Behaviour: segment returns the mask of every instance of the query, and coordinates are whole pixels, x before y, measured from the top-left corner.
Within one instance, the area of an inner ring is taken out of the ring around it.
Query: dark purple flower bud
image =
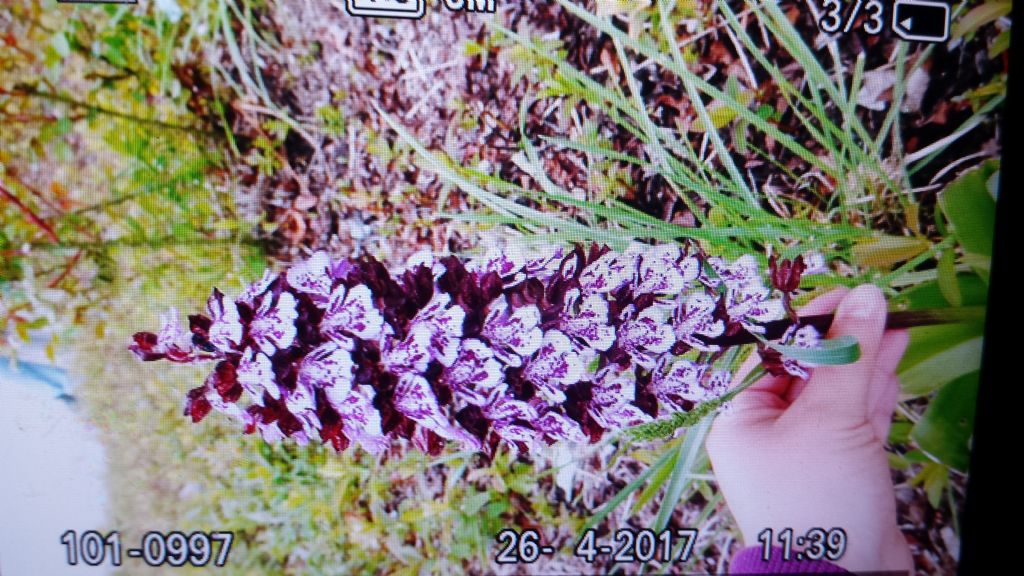
[[[153,361],[165,358],[166,355],[158,350],[158,339],[157,334],[150,332],[138,332],[133,335],[133,341],[129,346],[129,350],[134,353],[137,357],[144,361]]]
[[[790,293],[796,291],[799,287],[801,278],[806,269],[806,267],[803,256],[797,256],[794,260],[784,259],[780,262],[777,254],[772,254],[769,260],[769,265],[771,284],[777,289],[785,293]]]
[[[236,402],[239,398],[243,390],[238,381],[236,367],[231,361],[222,361],[217,364],[213,374],[212,383],[215,390],[226,402]]]
[[[198,423],[213,409],[206,397],[207,388],[202,386],[188,391],[184,415],[191,417],[193,423]]]

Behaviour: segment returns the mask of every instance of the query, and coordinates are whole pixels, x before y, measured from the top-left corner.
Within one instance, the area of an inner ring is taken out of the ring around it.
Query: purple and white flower
[[[410,332],[403,341],[391,336],[385,337],[382,351],[381,364],[387,371],[400,376],[410,374],[420,374],[425,371],[431,358],[430,343],[432,332],[429,327],[424,324],[413,325]]]
[[[680,411],[685,409],[681,401],[700,402],[706,394],[700,385],[709,367],[704,364],[699,364],[689,360],[679,360],[672,364],[667,371],[657,370],[654,374],[652,382],[653,391],[660,402],[668,407],[673,411]]]
[[[205,398],[210,404],[213,410],[225,415],[234,420],[247,425],[251,420],[251,416],[246,412],[236,403],[225,401],[216,389],[212,386],[208,386],[205,394]]]
[[[471,262],[470,271],[475,272],[479,277],[492,272],[503,278],[509,278],[508,284],[519,283],[525,276],[522,271],[526,263],[519,250],[509,249],[502,250],[495,248],[488,251],[482,259]]]
[[[305,356],[300,365],[297,377],[297,384],[312,389],[321,388],[325,391],[328,401],[336,410],[348,397],[352,388],[353,380],[353,363],[351,355],[351,343],[341,343],[333,341],[328,341]]]
[[[819,333],[814,327],[809,325],[798,328],[793,324],[782,337],[781,341],[789,345],[805,349],[813,349],[818,347],[821,339]],[[795,359],[783,356],[782,359],[782,368],[791,375],[805,380],[810,377],[808,370],[814,367],[814,364],[799,361]]]
[[[412,323],[413,327],[424,327],[430,334],[429,350],[431,357],[447,367],[451,366],[455,361],[459,352],[460,340],[463,334],[463,324],[465,317],[465,310],[459,305],[451,306],[451,298],[447,293],[438,292],[424,308],[417,314]]]
[[[282,350],[291,346],[296,335],[295,321],[298,315],[295,296],[288,292],[282,292],[273,303],[269,297],[263,299],[249,327],[249,334],[257,348],[269,356],[273,356],[278,350]]]
[[[755,333],[761,333],[765,330],[759,323],[765,323],[783,318],[786,313],[782,299],[770,297],[771,291],[757,280],[749,282],[742,286],[730,287],[727,292],[726,305],[726,310],[730,320],[740,322],[746,330]]]
[[[496,435],[502,439],[518,452],[517,444],[525,444],[526,452],[534,452],[537,444],[541,438],[541,433],[528,426],[508,421],[498,421],[493,423],[493,429]]]
[[[238,302],[243,303],[252,308],[256,308],[263,297],[272,284],[279,276],[267,269],[259,280],[248,286],[238,298]]]
[[[340,285],[331,292],[326,313],[321,322],[320,331],[333,338],[344,338],[347,333],[364,340],[374,340],[380,337],[384,323],[383,317],[375,307],[370,289],[364,285],[358,285],[348,289],[345,285]]]
[[[664,321],[663,313],[653,306],[643,310],[637,317],[628,319],[618,328],[618,346],[629,355],[637,365],[649,369],[656,364],[660,356],[669,351],[676,341],[672,326]],[[634,313],[631,306],[626,311],[627,318]]]
[[[445,380],[451,387],[457,398],[476,406],[486,406],[491,404],[508,388],[503,379],[502,366],[495,358],[490,348],[479,339],[464,340],[458,358],[445,372]]]
[[[319,308],[326,305],[331,296],[332,286],[333,281],[330,273],[331,269],[331,260],[326,252],[318,251],[308,259],[292,267],[287,271],[286,276],[289,285],[299,292],[306,294],[316,303]]]
[[[602,295],[594,294],[587,296],[582,296],[578,290],[570,290],[566,296],[566,301],[560,317],[559,327],[563,333],[571,337],[581,351],[588,348],[598,351],[607,351],[615,341],[615,329],[608,324],[608,302]]]
[[[538,280],[545,283],[553,276],[558,273],[559,268],[565,256],[565,250],[561,247],[549,247],[546,249],[547,253],[540,257],[528,260],[524,266],[523,271],[526,277]]]
[[[458,442],[465,450],[479,450],[481,445],[478,439],[471,434],[452,422],[443,414],[436,398],[428,382],[421,376],[407,373],[401,376],[395,394],[395,408],[405,416],[445,439]]]
[[[287,437],[281,430],[276,422],[267,423],[257,422],[256,427],[260,433],[264,441],[271,444],[275,444]]]
[[[194,356],[195,352],[190,333],[184,329],[180,323],[178,310],[172,307],[165,313],[161,315],[161,327],[157,335],[156,343],[151,352],[155,354],[162,354],[172,361],[181,362],[186,361]]]
[[[679,245],[669,244],[647,248],[640,257],[640,263],[637,273],[634,292],[638,295],[647,294],[670,294],[674,295],[682,292],[699,276],[700,266],[698,259],[691,257],[683,258]]]
[[[518,367],[522,365],[522,359],[531,355],[539,349],[544,335],[540,327],[541,313],[535,305],[523,306],[510,312],[506,297],[502,295],[490,304],[481,334],[491,343],[495,356],[510,367]]]
[[[310,384],[303,382],[297,382],[293,390],[283,390],[283,395],[285,404],[290,412],[301,420],[306,428],[310,427],[319,428],[320,425],[315,412],[315,398],[313,388]]]
[[[486,417],[493,421],[503,421],[510,422],[518,420],[523,421],[531,421],[538,418],[538,414],[535,408],[528,403],[514,399],[508,396],[499,396],[490,404],[485,407],[483,411]]]
[[[542,433],[554,441],[565,441],[579,443],[589,443],[589,438],[583,431],[579,424],[567,416],[555,411],[548,411],[533,422],[535,429]]]
[[[592,418],[604,429],[614,431],[652,421],[651,417],[633,404],[635,400],[635,381],[632,373],[620,369],[614,365],[604,369],[596,375],[592,391],[592,398],[588,407],[588,411]]]
[[[213,321],[210,327],[208,339],[216,348],[223,352],[235,351],[241,342],[243,334],[243,329],[236,304],[215,288],[207,302],[207,310]]]
[[[711,296],[704,293],[694,293],[684,299],[680,299],[673,318],[673,327],[675,338],[696,349],[706,351],[717,351],[717,346],[707,345],[703,339],[712,339],[722,335],[725,329],[724,323],[720,320],[715,319],[716,300]]]
[[[255,349],[250,348],[247,353],[243,355],[237,370],[237,379],[244,389],[252,395],[256,404],[262,405],[263,392],[266,391],[274,400],[281,399],[281,393],[271,359],[265,354]]]
[[[652,421],[646,400],[652,392],[661,412],[684,411],[727,394],[732,374],[713,365],[718,354],[701,354],[697,363],[689,350],[716,352],[722,335],[760,334],[765,323],[784,317],[789,299],[798,291],[803,262],[768,259],[771,283],[767,287],[753,255],[732,262],[704,256],[697,246],[632,244],[623,254],[596,246],[561,249],[527,260],[515,252],[491,250],[484,258],[464,264],[425,252],[410,259],[399,276],[371,258],[334,260],[322,251],[278,275],[268,271],[235,301],[214,290],[203,314],[190,316],[189,330],[182,329],[174,309],[162,318],[159,333],[139,332],[129,347],[143,360],[217,361],[216,368],[203,385],[188,392],[185,414],[197,423],[212,411],[222,412],[272,442],[288,436],[300,444],[320,439],[340,451],[351,442],[376,455],[385,451],[394,437],[410,438],[413,445],[436,454],[445,439],[468,449],[491,451],[499,441],[518,451],[539,449],[542,441],[590,442],[605,434]],[[809,366],[762,347],[762,364],[772,371],[806,378]],[[817,348],[820,337],[813,328],[792,326],[781,339],[784,345]],[[650,381],[641,398],[637,383]]]
[[[556,330],[550,330],[545,335],[541,346],[535,355],[527,362],[523,372],[523,377],[535,385],[540,396],[551,405],[560,404],[566,400],[564,391],[567,387],[580,381],[583,375],[583,362],[565,334]]]
[[[540,439],[540,433],[530,427],[530,423],[537,419],[539,415],[534,407],[528,403],[505,396],[499,396],[495,401],[483,409],[484,416],[491,421],[493,432],[516,450],[517,444],[524,444],[527,451],[533,451],[536,444]]]
[[[581,289],[587,294],[597,293],[604,294],[615,291],[623,287],[633,279],[637,263],[637,255],[631,252],[623,253],[608,252],[587,266],[580,275],[579,280]]]
[[[726,393],[732,380],[732,373],[726,370],[713,370],[701,383],[702,396],[701,401],[708,401],[716,399],[720,397]]]
[[[717,278],[707,276],[702,273],[701,280],[713,288],[717,288],[723,283],[728,287],[742,287],[751,282],[762,282],[758,263],[756,258],[749,254],[742,256],[732,263],[728,263],[722,258],[712,257],[707,260],[716,274]]]
[[[374,392],[372,387],[368,385],[356,385],[343,401],[337,404],[332,401],[331,403],[342,419],[343,431],[346,437],[362,446],[366,450],[372,454],[380,454],[388,447],[389,441],[382,431],[380,414],[373,404]]]

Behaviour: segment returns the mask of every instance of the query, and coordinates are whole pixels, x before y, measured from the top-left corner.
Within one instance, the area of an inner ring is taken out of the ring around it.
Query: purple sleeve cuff
[[[830,562],[823,560],[783,560],[782,548],[776,547],[772,548],[769,560],[765,561],[762,557],[762,546],[747,547],[737,553],[731,561],[729,574],[733,576],[745,574],[757,575],[764,574],[852,574],[846,570]]]

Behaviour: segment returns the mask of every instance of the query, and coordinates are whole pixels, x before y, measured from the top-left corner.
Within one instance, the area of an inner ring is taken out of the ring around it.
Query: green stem
[[[886,329],[903,329],[934,325],[979,322],[984,321],[986,309],[984,306],[967,306],[903,311],[892,311],[887,314]],[[789,318],[764,324],[765,333],[757,337],[745,331],[735,335],[706,340],[707,344],[726,347],[755,343],[761,339],[770,340],[781,338],[793,323]],[[800,326],[814,326],[819,332],[826,333],[834,320],[834,314],[824,314],[822,315],[804,316],[799,319]]]
[[[91,250],[113,248],[135,248],[139,247],[159,249],[164,247],[203,244],[201,245],[242,245],[256,247],[263,247],[263,241],[257,238],[248,236],[223,238],[209,238],[201,237],[184,239],[169,235],[156,238],[128,239],[120,239],[98,242],[86,242],[64,241],[58,243],[38,242],[26,244],[31,251],[38,250],[56,251],[61,250]]]
[[[10,91],[2,90],[0,93],[11,96],[20,97],[33,97],[62,103],[72,106],[85,109],[91,112],[102,114],[129,121],[167,129],[188,132],[193,134],[216,137],[217,133],[208,131],[198,127],[178,125],[158,120],[143,118],[97,106],[58,94],[38,90],[22,86],[15,90]]]

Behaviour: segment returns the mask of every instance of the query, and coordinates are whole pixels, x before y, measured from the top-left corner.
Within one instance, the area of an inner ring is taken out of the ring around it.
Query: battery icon
[[[423,17],[425,13],[425,0],[346,0],[346,8],[349,15],[370,18],[397,18],[418,19]]]
[[[892,29],[902,40],[925,42],[943,42],[949,38],[950,20],[950,6],[944,2],[925,0],[897,0],[894,4],[892,23]]]

